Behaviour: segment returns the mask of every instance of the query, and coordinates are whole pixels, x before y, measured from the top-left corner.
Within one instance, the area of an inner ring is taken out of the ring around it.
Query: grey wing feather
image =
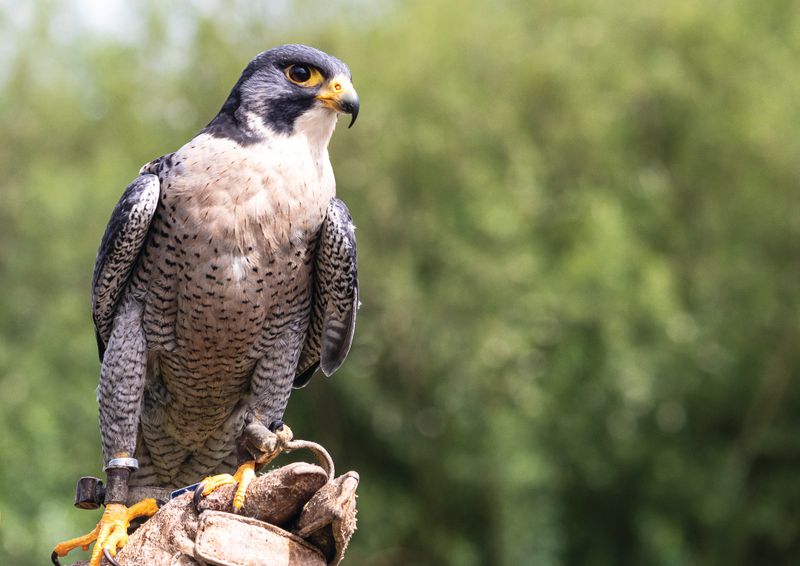
[[[128,186],[114,209],[100,244],[95,264],[92,281],[92,310],[98,346],[99,358],[103,360],[106,345],[111,333],[115,311],[138,259],[159,201],[160,185],[158,177],[151,174],[142,174]]]
[[[319,367],[328,377],[341,366],[351,347],[354,332],[357,310],[359,306],[355,234],[351,216],[346,206],[341,200],[334,198],[330,203],[320,233],[314,267],[314,294],[312,310],[306,338],[297,369],[294,387],[304,387]]]

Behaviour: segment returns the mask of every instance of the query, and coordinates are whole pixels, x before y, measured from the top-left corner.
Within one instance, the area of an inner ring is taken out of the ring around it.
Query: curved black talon
[[[205,482],[200,482],[194,492],[193,500],[193,504],[196,512],[198,513],[200,512],[199,507],[200,502],[202,501]]]
[[[58,553],[57,555],[56,551],[53,551],[51,555],[51,559],[52,563],[56,566],[61,566],[58,557]]]
[[[103,554],[106,560],[113,566],[121,566],[110,553],[108,548],[104,548],[103,550]]]
[[[282,420],[278,419],[272,421],[268,427],[267,427],[270,431],[274,433],[281,429],[285,424]]]

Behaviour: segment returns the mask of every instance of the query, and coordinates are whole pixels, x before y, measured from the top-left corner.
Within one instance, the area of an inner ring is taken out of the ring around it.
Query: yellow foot
[[[227,474],[222,474],[208,477],[202,481],[195,492],[194,501],[196,509],[202,497],[207,496],[220,487],[225,485],[238,484],[233,503],[233,507],[235,511],[239,511],[244,504],[246,490],[252,480],[255,476],[255,460],[251,460],[243,462],[238,469],[233,475]]]
[[[104,553],[112,557],[127,543],[128,537],[127,531],[131,520],[141,517],[151,516],[159,510],[155,499],[145,499],[129,508],[122,504],[111,503],[107,505],[100,521],[93,531],[86,535],[63,542],[57,545],[53,551],[51,558],[54,564],[59,565],[58,557],[66,556],[70,551],[79,547],[87,551],[91,542],[96,541],[91,555],[90,566],[99,566]]]

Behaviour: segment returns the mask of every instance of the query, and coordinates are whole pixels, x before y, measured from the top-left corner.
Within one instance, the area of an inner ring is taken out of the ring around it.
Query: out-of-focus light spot
[[[663,432],[670,433],[678,432],[686,424],[686,413],[684,407],[680,404],[674,401],[668,401],[659,405],[656,412],[656,421],[659,427]]]
[[[395,409],[385,408],[387,409],[375,411],[373,418],[373,428],[378,435],[383,437],[396,435],[403,426],[403,417],[401,413]]]
[[[636,425],[634,414],[627,410],[621,410],[610,413],[606,420],[606,428],[611,437],[619,441],[629,439],[635,431]]]
[[[444,420],[441,412],[438,408],[432,407],[427,407],[417,412],[414,422],[417,429],[423,436],[430,437],[434,437],[438,436],[442,433],[444,426]]]
[[[686,314],[677,314],[669,318],[666,329],[667,334],[672,341],[678,343],[691,343],[698,337],[698,328],[694,318]]]
[[[187,128],[187,124],[192,124],[196,121],[197,113],[195,106],[186,98],[177,98],[166,104],[163,110],[163,116],[171,128],[178,131]]]
[[[20,376],[14,375],[10,375],[0,382],[0,397],[3,401],[3,405],[7,408],[23,404],[26,402],[29,396],[29,384],[27,380]]]
[[[721,374],[732,358],[730,352],[717,343],[713,343],[704,344],[700,349],[697,356],[697,362],[699,367],[705,371],[714,374]]]

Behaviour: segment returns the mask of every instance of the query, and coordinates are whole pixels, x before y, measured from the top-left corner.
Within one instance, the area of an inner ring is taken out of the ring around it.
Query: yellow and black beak
[[[351,114],[352,118],[348,127],[352,127],[357,118],[359,110],[359,98],[350,80],[343,76],[336,76],[327,82],[322,88],[316,98],[328,107],[340,112]]]

